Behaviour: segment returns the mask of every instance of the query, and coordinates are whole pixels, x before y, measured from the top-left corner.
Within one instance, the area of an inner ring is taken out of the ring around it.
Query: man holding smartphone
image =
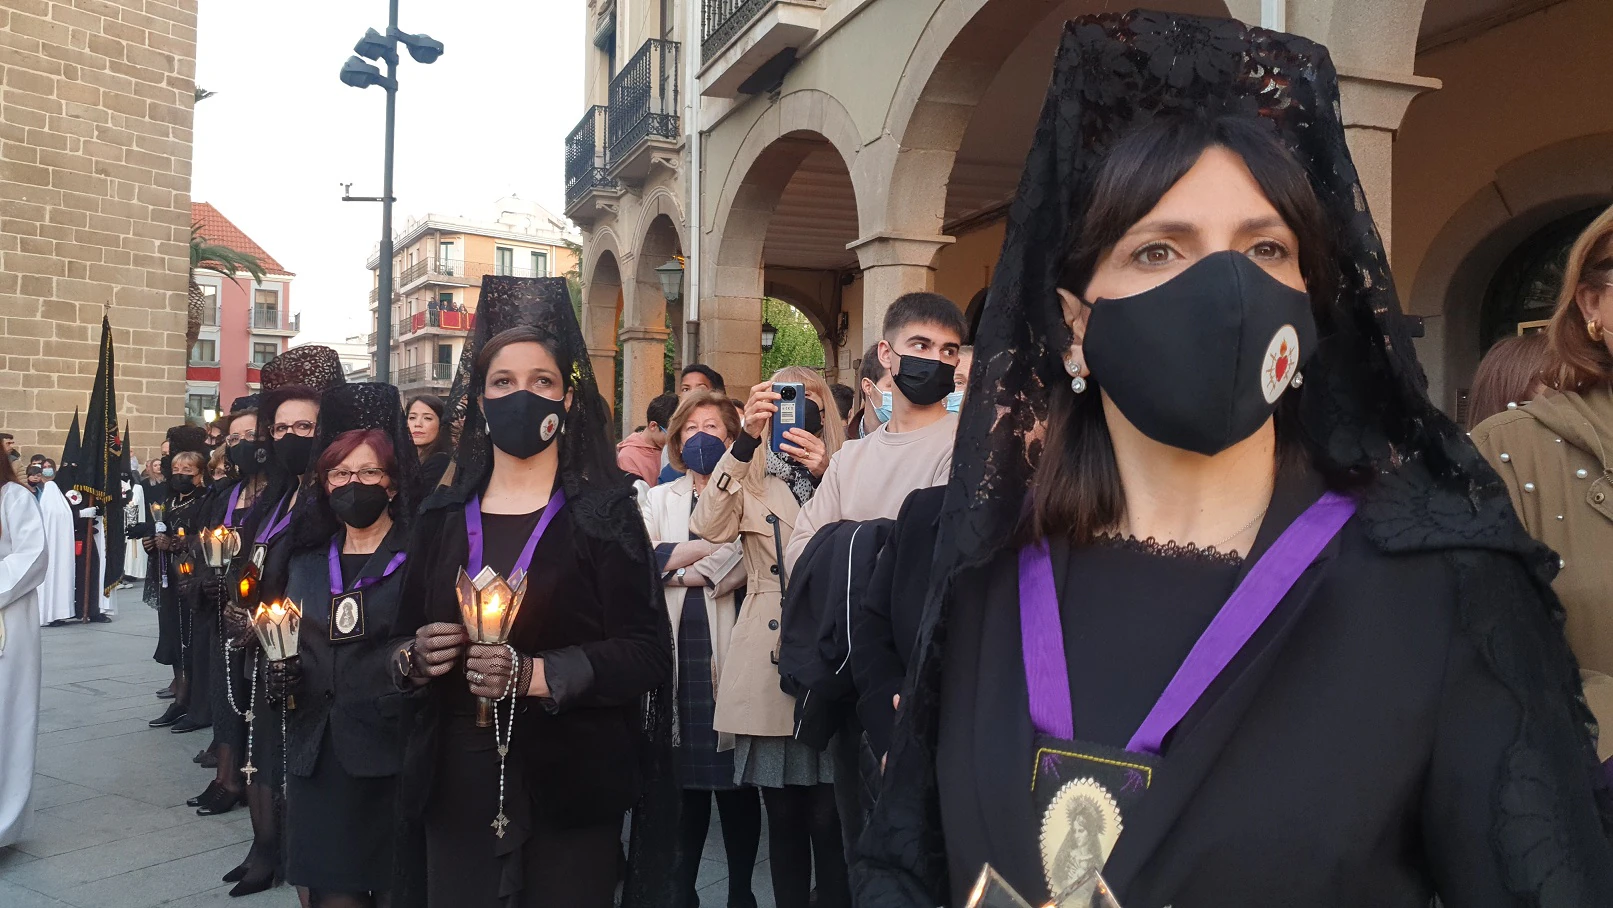
[[[891,419],[858,441],[846,443],[831,459],[817,492],[803,509],[784,555],[787,576],[817,529],[842,520],[895,519],[910,492],[947,482],[958,416],[947,411],[947,398],[954,390],[954,374],[966,329],[961,311],[949,299],[934,293],[909,293],[898,298],[886,312],[877,356],[894,379]]]

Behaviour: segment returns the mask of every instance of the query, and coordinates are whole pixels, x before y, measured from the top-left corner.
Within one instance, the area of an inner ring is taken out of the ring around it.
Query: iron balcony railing
[[[702,0],[702,22],[701,63],[707,63],[751,21],[776,0]]]
[[[280,319],[280,308],[276,306],[268,306],[254,305],[252,313],[252,329],[286,330]]]
[[[609,135],[608,156],[612,165],[626,157],[642,142],[652,137],[677,139],[680,135],[678,62],[680,45],[676,42],[650,38],[611,81],[607,122]]]
[[[565,199],[568,207],[594,189],[616,189],[616,181],[609,177],[607,168],[608,106],[596,105],[589,108],[574,130],[567,136],[565,150]]]
[[[397,372],[397,383],[400,387],[405,386],[427,384],[439,384],[446,385],[452,381],[455,366],[451,363],[427,363],[403,368]]]
[[[470,331],[475,325],[475,312],[452,310],[432,310],[413,313],[398,323],[394,335],[400,337],[414,334],[429,328],[435,328],[452,331]]]

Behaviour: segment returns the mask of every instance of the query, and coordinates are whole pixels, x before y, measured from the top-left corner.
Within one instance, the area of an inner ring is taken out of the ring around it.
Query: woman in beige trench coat
[[[782,692],[776,664],[785,577],[780,562],[802,505],[810,499],[832,456],[842,444],[842,430],[829,388],[814,370],[790,366],[752,389],[737,440],[719,462],[691,517],[692,531],[711,542],[741,541],[747,578],[744,603],[732,632],[717,696],[715,729],[735,738],[735,781],[761,788],[767,811],[772,881],[777,908],[807,908],[816,867],[817,905],[823,908],[850,904],[839,820],[833,793],[833,759],[793,739],[794,698]],[[808,403],[806,424],[813,432],[791,429],[781,451],[769,451],[772,415],[777,411],[773,382],[802,383]]]

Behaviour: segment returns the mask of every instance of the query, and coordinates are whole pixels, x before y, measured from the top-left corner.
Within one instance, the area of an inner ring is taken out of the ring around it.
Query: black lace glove
[[[256,637],[251,625],[250,613],[243,607],[231,601],[225,605],[222,611],[221,632],[234,648],[240,649],[248,646],[255,642]]]
[[[302,671],[299,658],[294,657],[281,662],[269,662],[266,670],[267,678],[266,695],[270,704],[276,708],[281,708],[288,698],[295,696],[302,682]]]
[[[202,599],[201,606],[208,608],[213,608],[217,606],[226,587],[224,580],[220,573],[211,569],[207,569],[199,587]]]

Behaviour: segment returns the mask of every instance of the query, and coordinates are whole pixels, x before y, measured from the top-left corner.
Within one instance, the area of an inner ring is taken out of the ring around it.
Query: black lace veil
[[[1452,420],[1433,407],[1400,310],[1387,259],[1347,146],[1336,72],[1325,48],[1308,40],[1225,20],[1138,11],[1080,18],[1066,24],[974,343],[975,358],[941,515],[925,620],[889,762],[885,795],[860,846],[859,898],[903,903],[913,895],[875,872],[880,865],[903,866],[928,881],[946,880],[945,850],[893,830],[941,827],[933,792],[941,658],[946,636],[947,593],[960,571],[986,564],[1012,543],[1041,451],[1053,384],[1069,382],[1061,362],[1072,339],[1054,289],[1085,213],[1094,174],[1116,141],[1155,118],[1178,114],[1264,118],[1305,169],[1335,231],[1339,282],[1332,327],[1306,369],[1299,407],[1304,432],[1329,465],[1374,478],[1357,511],[1370,536],[1386,551],[1490,548],[1521,558],[1537,600],[1521,602],[1463,593],[1464,619],[1497,676],[1519,700],[1527,717],[1559,735],[1583,734],[1589,718],[1560,630],[1561,608],[1549,588],[1556,561],[1523,534],[1500,482]],[[1550,809],[1534,809],[1565,794],[1543,789],[1527,758],[1555,759],[1532,750],[1531,731],[1520,730],[1514,758],[1496,787],[1504,822],[1494,835],[1511,883],[1521,892],[1544,893],[1554,867],[1540,846]],[[1530,641],[1530,647],[1495,647],[1497,633]]]
[[[310,468],[293,514],[293,547],[298,550],[327,546],[340,525],[332,510],[314,466],[333,441],[347,431],[373,429],[385,433],[393,445],[397,471],[394,483],[397,494],[390,509],[395,525],[406,531],[416,504],[412,497],[416,489],[419,464],[402,409],[400,394],[395,386],[383,383],[346,383],[331,387],[322,394],[318,426],[309,461]]]

